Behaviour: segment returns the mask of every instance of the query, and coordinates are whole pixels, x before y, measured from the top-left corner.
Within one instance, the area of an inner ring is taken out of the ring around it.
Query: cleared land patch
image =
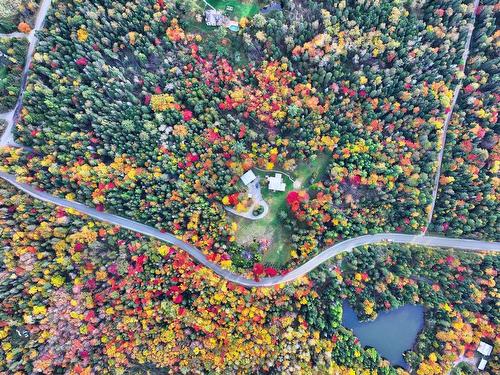
[[[264,249],[262,256],[264,263],[275,266],[280,266],[286,263],[290,258],[290,251],[292,250],[291,233],[286,227],[285,220],[289,215],[289,209],[286,202],[287,195],[291,190],[296,190],[297,182],[301,184],[300,189],[309,189],[315,182],[319,181],[326,172],[330,160],[327,155],[319,155],[308,162],[300,163],[294,172],[282,172],[283,181],[286,185],[286,190],[282,192],[278,191],[274,192],[269,190],[266,180],[266,176],[273,176],[280,171],[265,171],[254,168],[254,173],[260,178],[262,197],[269,205],[269,212],[264,218],[257,220],[251,220],[231,215],[233,221],[238,224],[238,229],[236,235],[236,242],[246,247],[256,247]]]

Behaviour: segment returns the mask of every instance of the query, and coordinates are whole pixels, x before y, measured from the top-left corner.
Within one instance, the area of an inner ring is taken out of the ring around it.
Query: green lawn
[[[213,32],[213,27],[207,25],[204,21],[200,23],[198,22],[194,19],[186,17],[184,21],[186,25],[185,27],[187,31],[191,32],[192,33],[198,33],[202,35],[203,36],[208,35],[208,34]]]
[[[244,245],[250,244],[255,240],[266,238],[271,240],[271,246],[263,255],[263,263],[278,267],[284,265],[290,258],[290,250],[292,250],[290,240],[291,233],[283,227],[283,220],[280,216],[280,212],[289,212],[286,202],[287,193],[293,190],[293,183],[287,176],[282,175],[287,188],[285,192],[272,192],[267,188],[267,184],[265,178],[266,175],[274,175],[275,172],[271,172],[261,171],[254,168],[253,171],[260,178],[262,189],[261,188],[263,198],[269,205],[270,211],[263,219],[257,220],[251,220],[231,215],[233,220],[238,224],[238,230],[236,234],[236,239],[239,244]],[[300,163],[295,171],[289,174],[295,179],[299,179],[302,182],[301,189],[308,189],[314,182],[319,181],[326,172],[330,158],[328,155],[321,155],[311,161],[306,163]]]
[[[284,229],[279,215],[281,211],[288,211],[285,200],[287,192],[292,190],[292,182],[284,175],[284,181],[287,187],[286,192],[270,192],[265,181],[265,175],[274,175],[274,172],[265,172],[254,169],[254,173],[260,177],[262,188],[262,195],[264,199],[269,205],[269,213],[263,218],[259,220],[251,220],[231,215],[233,220],[238,224],[238,230],[236,235],[236,239],[239,244],[244,245],[250,244],[255,240],[266,238],[271,241],[271,246],[263,255],[263,263],[275,266],[280,266],[286,263],[290,256],[289,252],[290,248],[290,233]]]
[[[207,0],[207,2],[217,9],[222,10],[226,10],[228,6],[233,7],[232,11],[226,14],[231,18],[235,17],[238,19],[244,17],[251,18],[260,11],[260,7],[258,1],[249,1],[245,2],[236,0]]]
[[[196,33],[202,35],[203,41],[200,45],[204,47],[205,51],[216,52],[222,57],[226,58],[234,65],[238,67],[247,66],[250,62],[241,42],[241,38],[237,33],[227,30],[223,31],[222,28],[218,28],[207,26],[205,22],[204,11],[208,7],[202,0],[198,0],[199,8],[199,12],[192,14],[186,14],[181,18],[181,22],[185,30],[190,33]],[[216,1],[208,1],[212,4],[217,3],[230,3],[226,0],[220,0]],[[202,15],[202,21],[198,22],[195,18],[196,14]],[[242,4],[247,7],[252,6],[252,4]],[[218,9],[225,9],[225,6],[221,8],[217,6]],[[260,8],[257,5],[257,12]],[[229,15],[233,18],[240,18]],[[229,42],[227,44],[222,41]],[[257,2],[252,2],[256,4]]]
[[[308,162],[299,163],[296,169],[293,173],[293,177],[297,180],[301,180],[301,188],[306,189],[310,187],[314,183],[321,180],[321,179],[328,170],[329,162],[331,159],[330,155],[321,154],[313,160]]]
[[[267,201],[270,206],[270,212],[263,219],[257,220],[250,220],[232,215],[233,219],[238,225],[238,230],[236,236],[237,242],[242,245],[249,245],[255,240],[259,240],[265,238],[271,241],[271,246],[263,255],[263,262],[270,265],[279,266],[285,263],[289,258],[289,235],[280,223],[279,212],[283,210],[287,210],[283,197],[273,197]]]

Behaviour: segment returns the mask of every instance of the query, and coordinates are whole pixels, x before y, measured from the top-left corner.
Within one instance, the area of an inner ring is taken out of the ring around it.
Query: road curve
[[[341,253],[351,251],[356,247],[386,241],[397,243],[439,247],[448,247],[467,250],[500,252],[500,243],[470,240],[391,233],[384,233],[357,237],[336,244],[327,248],[322,252],[297,268],[284,275],[262,279],[258,281],[233,273],[206,259],[205,255],[198,249],[192,245],[183,241],[169,233],[163,233],[152,227],[112,214],[101,212],[77,202],[66,200],[41,191],[30,185],[17,182],[15,176],[0,171],[0,178],[4,180],[16,188],[37,199],[59,206],[70,208],[101,221],[150,236],[178,247],[187,252],[200,263],[209,268],[226,280],[247,287],[268,287],[292,281],[308,273],[329,259]]]
[[[292,281],[306,274],[324,262],[342,252],[351,251],[355,247],[384,241],[429,246],[450,247],[460,249],[478,251],[500,251],[500,243],[446,238],[417,235],[411,235],[392,233],[386,233],[361,236],[338,243],[326,249],[321,253],[304,264],[284,275],[255,281],[221,268],[220,266],[207,260],[201,251],[192,245],[181,240],[169,233],[163,233],[152,227],[112,214],[101,212],[77,202],[70,201],[56,197],[41,191],[27,184],[17,182],[14,176],[0,171],[0,178],[4,180],[20,190],[37,199],[60,206],[73,209],[96,219],[153,237],[183,249],[199,262],[227,280],[248,287],[267,287]],[[34,28],[27,36],[29,43],[26,65],[23,74],[22,90],[15,109],[5,114],[1,114],[1,118],[7,120],[7,128],[0,140],[0,146],[14,145],[12,137],[12,130],[17,111],[21,108],[26,78],[37,41],[36,32],[42,28],[47,12],[51,4],[51,0],[42,0]],[[467,58],[473,26],[469,33],[464,54],[464,61]],[[451,117],[451,110],[448,115],[443,139],[446,135],[446,129]],[[458,95],[459,87],[457,87],[454,95],[453,106]],[[439,162],[440,168],[444,146],[444,138]],[[474,11],[477,7],[479,0],[474,1]],[[4,36],[21,37],[13,34]],[[437,193],[437,183],[436,190],[433,195]]]

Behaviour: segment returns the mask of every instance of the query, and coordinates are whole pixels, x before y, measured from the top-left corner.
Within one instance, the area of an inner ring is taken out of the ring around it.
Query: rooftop
[[[485,356],[489,356],[491,353],[493,349],[492,345],[486,343],[482,341],[480,341],[477,351],[483,355]]]
[[[486,366],[487,362],[487,359],[486,361],[483,357],[478,365],[478,369],[480,370],[484,370]]]
[[[269,189],[273,191],[285,191],[286,189],[286,185],[283,181],[282,176],[282,174],[276,172],[275,176],[267,177],[267,179],[269,183]]]
[[[245,185],[249,185],[250,183],[256,179],[256,176],[252,170],[250,170],[248,171],[240,177],[240,178]]]
[[[206,24],[209,26],[222,26],[227,22],[227,18],[220,11],[212,9],[209,9],[205,11],[205,16]]]

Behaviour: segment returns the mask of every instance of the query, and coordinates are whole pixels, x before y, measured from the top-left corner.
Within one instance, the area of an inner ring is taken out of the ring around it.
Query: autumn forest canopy
[[[362,235],[389,232],[499,241],[499,186],[498,69],[499,55],[498,4],[490,0],[437,0],[378,1],[286,0],[281,1],[53,0],[33,56],[13,140],[24,147],[0,147],[0,169],[49,193],[134,220],[171,234],[197,247],[214,264],[256,280],[287,273],[333,244]],[[103,373],[162,369],[176,374],[198,369],[202,373],[267,373],[440,374],[449,371],[459,358],[473,358],[480,339],[498,342],[498,257],[400,245],[369,245],[330,262],[294,282],[274,288],[246,289],[220,278],[179,249],[66,210],[39,203],[2,183],[0,187],[0,338],[0,369],[13,373]],[[347,300],[362,319],[374,319],[378,312],[409,304],[424,305],[426,323],[414,347],[404,356],[409,368],[396,370],[373,348],[363,348],[352,332],[342,326],[342,299]],[[0,110],[10,111],[19,97],[27,47],[23,40],[0,39]],[[0,12],[0,32],[31,32],[36,3]],[[492,375],[499,367],[496,351],[488,364]],[[30,331],[26,341],[15,336],[16,326]],[[248,184],[240,178],[250,170],[255,180]]]

